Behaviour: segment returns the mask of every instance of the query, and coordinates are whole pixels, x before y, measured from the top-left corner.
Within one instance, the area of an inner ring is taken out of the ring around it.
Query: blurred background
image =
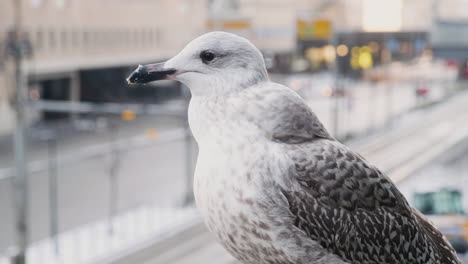
[[[192,180],[197,148],[188,128],[186,114],[190,91],[177,82],[159,82],[144,86],[127,86],[125,79],[138,64],[163,61],[175,55],[185,44],[202,33],[215,30],[228,31],[247,37],[262,51],[272,80],[287,85],[302,95],[332,134],[368,159],[391,177],[411,203],[429,217],[447,237],[467,263],[468,237],[468,57],[468,0],[111,0],[0,0],[0,264],[109,263],[155,264],[236,263],[213,239],[204,227],[193,203]]]

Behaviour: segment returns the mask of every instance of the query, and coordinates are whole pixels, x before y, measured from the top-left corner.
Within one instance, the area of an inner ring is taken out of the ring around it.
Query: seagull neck
[[[189,117],[189,123],[194,136],[197,142],[206,141],[214,141],[229,138],[234,139],[238,137],[249,137],[258,135],[258,129],[247,119],[245,114],[241,114],[246,110],[246,103],[241,93],[232,93],[232,94],[221,96],[193,96],[191,100],[188,113]]]

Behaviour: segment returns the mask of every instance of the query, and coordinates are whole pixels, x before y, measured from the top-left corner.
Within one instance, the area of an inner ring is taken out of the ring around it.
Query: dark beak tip
[[[143,76],[148,73],[146,73],[140,69],[143,67],[140,65],[139,67],[128,76],[126,80],[128,84],[136,84],[141,82],[143,78]]]
[[[126,78],[127,83],[130,84],[135,84],[137,82],[138,78],[136,76],[136,72],[133,72],[130,76]]]
[[[166,80],[169,76],[176,73],[176,69],[165,69],[159,66],[162,64],[154,64],[145,66],[139,65],[137,69],[133,72],[130,75],[127,79],[128,84],[134,84],[138,83],[141,84],[145,84],[154,81],[162,80]]]

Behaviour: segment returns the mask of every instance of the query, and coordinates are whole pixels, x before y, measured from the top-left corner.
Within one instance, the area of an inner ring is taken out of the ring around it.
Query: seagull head
[[[198,37],[193,40],[181,51],[177,55],[165,62],[145,65],[141,65],[126,79],[130,83],[146,83],[159,80],[175,80],[184,83],[191,91],[195,95],[220,95],[235,92],[268,80],[268,75],[265,66],[262,54],[250,41],[234,34],[223,32],[211,32]]]

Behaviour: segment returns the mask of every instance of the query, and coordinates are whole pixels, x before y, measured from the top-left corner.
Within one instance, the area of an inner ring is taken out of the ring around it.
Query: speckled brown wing
[[[295,220],[294,225],[303,231],[311,238],[319,242],[324,248],[351,263],[460,263],[452,248],[435,228],[424,219],[416,215],[405,199],[392,182],[386,176],[360,156],[338,142],[324,139],[304,144],[288,145],[287,153],[294,163],[293,174],[289,176],[296,180],[299,188],[295,190],[282,190],[289,203],[289,209]]]

